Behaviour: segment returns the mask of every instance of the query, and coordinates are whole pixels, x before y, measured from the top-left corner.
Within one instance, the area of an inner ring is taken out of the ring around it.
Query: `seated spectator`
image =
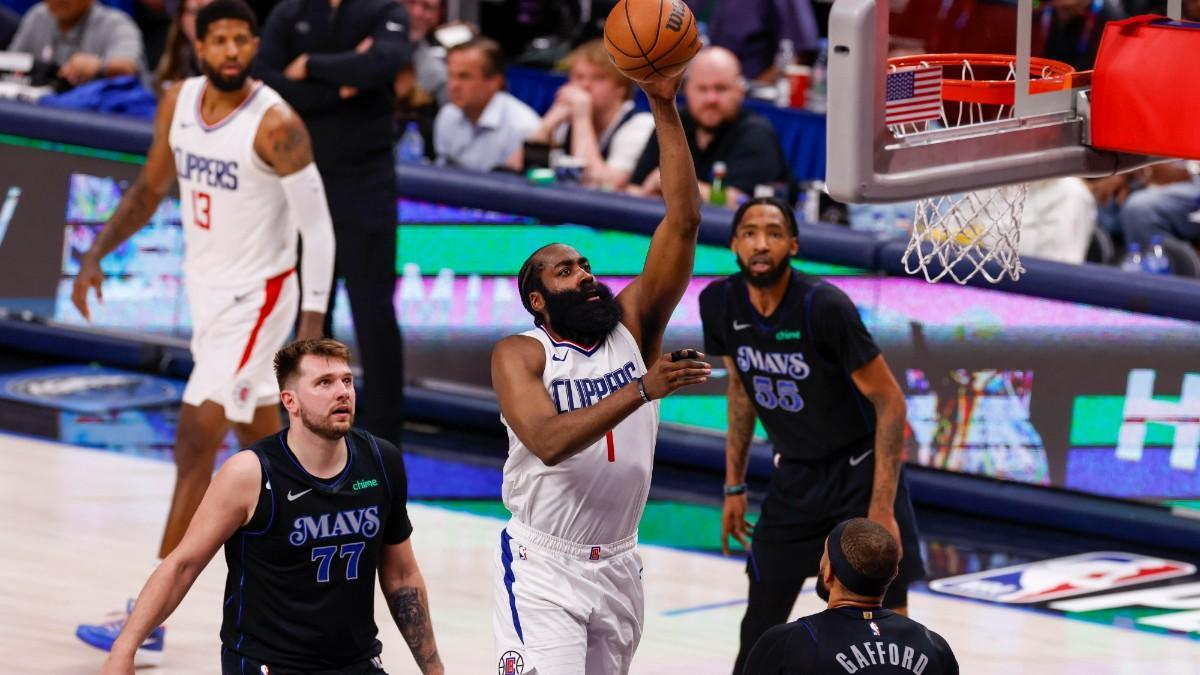
[[[531,108],[505,91],[503,57],[500,46],[490,38],[477,38],[450,49],[447,56],[448,78],[447,90],[449,102],[441,108],[435,121],[434,139],[438,163],[488,172],[500,166],[518,172],[522,166],[524,141],[539,127],[540,119]]]
[[[585,185],[613,190],[623,189],[654,130],[654,122],[651,113],[635,111],[633,96],[633,82],[621,74],[612,63],[601,40],[592,40],[578,47],[568,56],[569,81],[558,90],[554,103],[542,119],[540,127],[530,140],[560,147],[583,163]]]
[[[196,14],[212,0],[178,0],[176,12],[168,32],[163,55],[154,73],[154,91],[156,95],[163,93],[175,82],[201,74],[193,52],[193,44],[195,40],[195,24]]]
[[[713,47],[701,50],[691,63],[684,87],[687,107],[681,114],[704,200],[709,201],[714,162],[725,162],[726,168],[727,205],[733,209],[759,185],[785,188],[791,201],[795,194],[794,181],[774,129],[766,118],[743,109],[745,86],[736,57],[728,49]],[[656,137],[652,135],[633,172],[629,192],[645,196],[661,195],[658,172],[659,148]]]
[[[1200,245],[1200,177],[1189,170],[1189,163],[1181,161],[1154,165],[1139,172],[1141,180],[1148,186],[1143,189],[1131,192],[1125,199],[1118,214],[1119,220],[1126,242],[1137,242],[1145,246],[1155,234],[1168,236]]]
[[[1092,70],[1104,27],[1107,22],[1124,18],[1124,12],[1115,0],[1052,0],[1045,4],[1039,16],[1041,34],[1044,41],[1041,56],[1070,64],[1077,70]]]
[[[5,7],[0,6],[0,51],[5,51],[16,32],[20,17],[14,12]]]
[[[447,74],[444,48],[436,43],[433,32],[443,21],[443,0],[403,0],[403,4],[408,8],[410,20],[409,33],[412,50],[412,61],[415,78],[415,85],[432,96],[439,106],[445,103]]]
[[[794,53],[815,52],[819,47],[820,32],[810,0],[714,0],[685,0],[701,21],[705,21],[710,45],[727,48],[739,59],[743,71],[749,79],[765,82],[774,82],[779,75],[775,62],[781,40],[787,39],[792,42]]]
[[[23,18],[8,50],[30,54],[52,73],[72,87],[95,79],[123,75],[136,75],[142,72],[142,42],[139,30],[127,14],[90,0],[46,0],[32,7]]]
[[[1029,184],[1021,222],[1020,255],[1076,264],[1084,263],[1097,222],[1097,206],[1095,198],[1084,181],[1075,176],[1033,182]]]

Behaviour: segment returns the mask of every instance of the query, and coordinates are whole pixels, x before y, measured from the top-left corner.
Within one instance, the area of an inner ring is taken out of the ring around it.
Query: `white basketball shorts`
[[[578,545],[534,530],[513,519],[501,533],[495,571],[493,624],[498,672],[505,675],[611,675],[627,673],[642,633],[644,613],[642,562],[636,546],[636,535],[612,544]]]
[[[293,270],[243,289],[216,289],[191,285],[187,287],[193,322],[191,349],[194,366],[184,391],[183,402],[197,406],[209,399],[222,405],[230,422],[247,423],[252,421],[256,407],[279,404],[279,390],[273,370],[274,355],[287,341],[293,330],[299,303],[299,285]]]

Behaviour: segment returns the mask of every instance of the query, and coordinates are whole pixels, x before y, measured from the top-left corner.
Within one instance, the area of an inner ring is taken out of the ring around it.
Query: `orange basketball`
[[[620,0],[609,14],[604,27],[605,46],[614,65],[628,77],[636,81],[646,81],[671,78],[682,72],[701,47],[695,18],[683,0]]]

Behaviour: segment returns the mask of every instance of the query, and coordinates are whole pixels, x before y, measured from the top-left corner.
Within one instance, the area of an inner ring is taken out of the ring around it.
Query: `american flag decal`
[[[905,124],[940,118],[942,108],[941,87],[942,86],[941,66],[931,66],[904,70],[888,73],[886,77],[886,96],[885,125]]]

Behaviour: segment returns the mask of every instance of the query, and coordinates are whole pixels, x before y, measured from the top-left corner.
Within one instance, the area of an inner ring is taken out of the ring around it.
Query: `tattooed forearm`
[[[407,643],[417,664],[423,673],[440,672],[442,666],[437,649],[429,616],[427,600],[423,589],[419,587],[405,586],[386,594],[386,599],[391,615]]]
[[[876,454],[872,498],[872,506],[877,508],[892,509],[894,502],[902,459],[905,418],[903,407],[895,404],[882,395],[871,396],[877,415],[877,425],[875,437],[875,446]]]
[[[727,437],[727,471],[726,480],[729,484],[744,482],[747,470],[750,450],[756,417],[753,406],[731,367],[731,379],[727,397],[728,432]],[[733,366],[728,361],[726,366]]]
[[[124,194],[105,227],[101,231],[89,252],[101,259],[121,244],[147,223],[158,207],[163,195],[155,193],[144,179],[139,178]]]

